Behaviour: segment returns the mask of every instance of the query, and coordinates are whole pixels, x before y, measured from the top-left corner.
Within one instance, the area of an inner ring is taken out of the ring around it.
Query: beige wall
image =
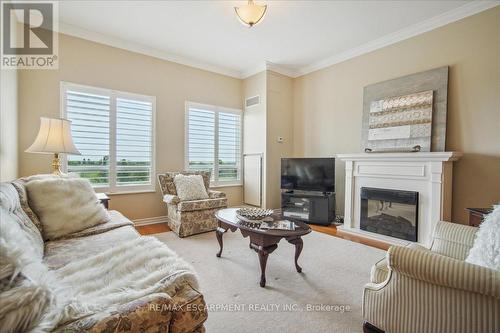
[[[244,98],[261,95],[261,105],[244,112],[244,153],[264,153],[264,204],[269,207],[279,207],[279,159],[284,156],[320,157],[361,151],[361,126],[363,87],[370,84],[442,66],[450,66],[448,116],[447,150],[463,151],[465,155],[455,166],[454,180],[453,219],[462,223],[466,222],[465,207],[483,207],[500,200],[500,131],[500,61],[500,36],[500,6],[438,29],[295,79],[266,71],[243,80],[236,79],[64,35],[60,35],[60,69],[56,71],[20,71],[19,76],[19,176],[50,171],[50,156],[23,153],[36,135],[40,116],[59,117],[59,81],[65,81],[157,96],[157,155],[156,168],[158,172],[183,169],[184,143],[184,102],[187,100],[236,108],[242,108]],[[165,209],[158,191],[154,193],[112,196],[111,206],[133,219],[165,215]],[[337,162],[337,208],[342,214],[344,202],[344,172],[342,163]],[[242,199],[241,187],[222,188],[228,194],[230,205],[238,205]],[[277,143],[277,136],[284,136],[284,144]],[[2,117],[2,138],[4,134],[4,122]],[[2,154],[5,150],[2,139]]]
[[[298,78],[294,80],[294,153],[299,156],[330,156],[337,153],[361,152],[361,125],[363,94],[363,86],[442,66],[449,66],[448,120],[446,150],[464,152],[464,157],[455,164],[453,180],[453,221],[467,223],[465,207],[486,207],[500,200],[500,6],[432,31]],[[344,164],[337,163],[337,208],[343,213],[344,195]]]
[[[266,119],[267,109],[266,105],[267,95],[266,89],[267,85],[267,74],[265,70],[243,80],[243,85],[242,104],[244,105],[245,99],[256,96],[260,96],[260,104],[246,108],[245,108],[243,116],[243,154],[262,154],[262,164],[264,169],[266,161],[266,131],[267,121]],[[263,206],[265,206],[266,198],[265,183],[266,185],[266,173],[262,172],[262,200]]]
[[[1,112],[0,117],[0,181],[9,181],[17,178],[18,174],[18,75],[16,70],[1,70],[0,92],[0,98],[1,102],[0,109]]]
[[[294,121],[293,116],[293,79],[289,77],[269,71],[267,71],[267,114],[266,171],[266,208],[281,208],[280,185],[281,161],[281,157],[290,157],[293,153],[293,125]],[[278,143],[278,137],[283,137],[283,143]]]
[[[244,99],[258,95],[262,98],[260,104],[246,109],[244,113],[244,154],[263,153],[262,206],[266,208],[279,208],[281,204],[280,191],[280,169],[281,157],[291,156],[293,152],[293,109],[292,105],[293,79],[289,77],[270,71],[264,71],[255,75],[243,80],[243,95]],[[278,143],[278,137],[283,137],[283,143]]]
[[[59,117],[59,83],[64,81],[136,93],[156,96],[156,172],[161,172],[184,169],[184,142],[185,100],[241,109],[242,84],[240,80],[108,46],[65,35],[60,35],[59,44],[59,70],[38,70],[21,71],[19,77],[19,170],[20,176],[49,172],[51,157],[46,155],[30,154],[23,152],[32,142],[37,134],[40,116]],[[162,202],[158,187],[155,193],[112,195],[110,207],[116,209],[133,219],[161,216],[166,214],[166,207]],[[230,206],[241,203],[241,187],[228,187],[220,189],[228,194]]]

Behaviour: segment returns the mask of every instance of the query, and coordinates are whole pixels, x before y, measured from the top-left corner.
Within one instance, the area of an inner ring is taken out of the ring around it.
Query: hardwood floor
[[[321,232],[332,236],[341,238],[366,245],[378,248],[383,250],[387,250],[390,245],[386,243],[379,241],[371,239],[353,235],[344,233],[338,230],[334,225],[326,226],[314,225],[310,225],[314,231]],[[146,235],[171,231],[166,223],[160,223],[156,224],[135,227],[141,235]]]
[[[388,250],[390,244],[380,241],[360,236],[358,236],[346,233],[339,230],[333,224],[329,226],[314,225],[310,224],[311,228],[316,231],[320,232],[348,240],[366,245],[378,248],[384,250]]]
[[[160,233],[171,231],[166,223],[156,223],[158,224],[153,224],[141,226],[136,226],[136,230],[142,235],[146,235]]]

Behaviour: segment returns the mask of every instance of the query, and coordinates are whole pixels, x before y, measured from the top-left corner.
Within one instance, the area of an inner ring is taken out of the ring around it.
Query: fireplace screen
[[[363,230],[393,237],[416,242],[418,233],[418,192],[395,190],[361,187],[361,197],[360,228]]]

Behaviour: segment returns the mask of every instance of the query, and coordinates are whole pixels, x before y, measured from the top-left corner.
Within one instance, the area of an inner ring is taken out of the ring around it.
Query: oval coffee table
[[[265,272],[268,255],[274,251],[277,247],[278,242],[283,238],[295,246],[295,266],[298,273],[302,272],[302,268],[298,264],[298,259],[303,247],[303,243],[301,236],[305,235],[311,232],[311,228],[306,223],[291,219],[287,219],[295,223],[295,230],[263,230],[256,228],[252,228],[248,223],[238,220],[236,212],[238,208],[228,208],[217,211],[215,215],[218,221],[218,227],[216,230],[216,234],[220,247],[217,257],[221,256],[223,248],[223,234],[228,230],[234,232],[239,229],[243,237],[250,237],[250,248],[256,251],[258,254],[261,270],[260,286],[265,287],[266,281]],[[277,214],[272,216],[275,220],[279,220],[283,217]]]

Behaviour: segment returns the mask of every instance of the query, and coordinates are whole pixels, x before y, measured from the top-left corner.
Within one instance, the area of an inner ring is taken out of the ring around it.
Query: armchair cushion
[[[173,195],[177,195],[176,186],[175,188],[174,179],[177,174],[190,175],[200,175],[203,177],[203,181],[206,189],[208,191],[210,184],[210,172],[202,171],[193,171],[189,172],[167,172],[164,174],[159,174],[158,179],[163,196],[167,194]]]
[[[219,208],[227,206],[227,200],[224,196],[223,198],[207,199],[202,200],[182,201],[177,205],[177,210],[183,212],[211,209]]]
[[[206,189],[204,185],[202,175],[187,175],[177,174],[174,179],[174,183],[176,187],[177,195],[182,201],[191,200],[195,200],[208,199],[209,197]]]

